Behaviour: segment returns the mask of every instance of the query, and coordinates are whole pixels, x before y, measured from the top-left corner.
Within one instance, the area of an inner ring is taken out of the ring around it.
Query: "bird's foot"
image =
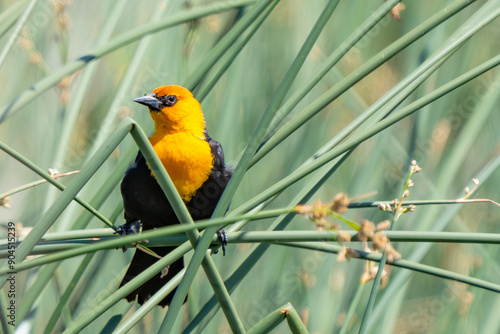
[[[217,231],[217,235],[218,239],[221,243],[222,247],[223,256],[225,256],[226,247],[228,243],[228,238],[225,230],[223,229],[221,229]]]
[[[128,222],[124,224],[119,226],[115,231],[114,234],[119,234],[122,236],[130,235],[139,233],[141,228],[141,224],[140,220],[133,220],[135,221]],[[122,248],[124,253],[126,251],[126,247],[125,246]]]
[[[140,224],[141,224],[140,220],[134,220],[136,221],[128,222],[125,224],[121,225],[115,230],[114,234],[119,234],[122,236],[130,235],[131,234],[135,234],[139,233],[140,229]]]

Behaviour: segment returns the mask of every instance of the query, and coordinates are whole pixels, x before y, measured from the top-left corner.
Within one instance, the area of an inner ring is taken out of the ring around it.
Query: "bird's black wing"
[[[232,175],[233,171],[226,163],[225,165],[224,156],[222,145],[217,141],[213,139],[205,132],[206,139],[210,146],[214,159],[214,163],[213,170],[222,172],[222,176],[226,184]]]

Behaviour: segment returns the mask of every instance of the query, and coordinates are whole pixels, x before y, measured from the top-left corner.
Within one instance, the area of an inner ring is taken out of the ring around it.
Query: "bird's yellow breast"
[[[157,130],[154,135],[149,139],[156,153],[162,162],[173,182],[182,199],[187,203],[193,197],[195,193],[207,180],[211,172],[213,165],[213,158],[209,143],[206,141],[204,133],[198,133],[182,131],[169,131],[165,133]]]

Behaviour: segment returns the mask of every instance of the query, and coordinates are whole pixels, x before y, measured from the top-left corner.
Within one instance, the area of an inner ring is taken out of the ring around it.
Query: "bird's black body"
[[[121,191],[124,205],[126,225],[131,225],[139,220],[142,224],[142,229],[146,230],[180,223],[171,206],[155,178],[151,176],[151,171],[140,151],[135,161],[130,165],[121,184]],[[213,157],[213,167],[208,178],[186,205],[194,221],[195,220],[210,218],[232,174],[231,170],[224,162],[224,155],[221,145],[206,134],[206,139],[210,146]],[[184,267],[182,258],[171,264],[166,275],[162,278],[160,272],[140,287],[127,296],[127,301],[133,301],[138,295],[138,302],[142,304],[162,287]],[[120,286],[124,285],[157,261],[158,259],[144,252],[137,250]],[[150,249],[163,258],[176,247],[155,247]],[[158,304],[162,306],[168,305],[173,297],[174,290]],[[183,149],[189,150],[189,146]]]

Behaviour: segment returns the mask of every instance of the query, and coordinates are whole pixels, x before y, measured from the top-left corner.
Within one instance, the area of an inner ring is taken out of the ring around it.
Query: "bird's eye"
[[[177,97],[173,95],[168,95],[167,97],[166,95],[165,102],[166,106],[173,106],[177,101]]]

